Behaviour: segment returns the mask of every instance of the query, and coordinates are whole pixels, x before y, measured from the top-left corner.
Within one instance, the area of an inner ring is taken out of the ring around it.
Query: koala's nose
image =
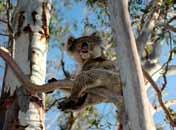
[[[84,49],[88,49],[88,44],[89,43],[86,42],[82,43],[82,44],[81,48]]]

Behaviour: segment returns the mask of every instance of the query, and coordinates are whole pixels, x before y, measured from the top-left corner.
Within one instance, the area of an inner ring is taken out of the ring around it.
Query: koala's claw
[[[57,79],[53,78],[52,78],[48,80],[48,83],[51,83],[57,81]]]
[[[76,103],[76,102],[68,98],[64,100],[60,102],[59,101],[57,108],[61,110],[61,111],[65,111],[65,110],[73,108],[74,105],[75,107]]]

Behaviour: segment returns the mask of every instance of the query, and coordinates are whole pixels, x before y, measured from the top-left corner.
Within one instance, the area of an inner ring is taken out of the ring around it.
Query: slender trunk
[[[111,22],[114,35],[115,41],[117,45],[116,51],[117,51],[119,67],[120,67],[120,73],[122,81],[125,107],[126,116],[125,114],[125,120],[123,121],[125,130],[155,130],[154,124],[153,121],[149,107],[149,103],[145,87],[144,86],[144,81],[140,60],[138,54],[135,40],[130,22],[130,17],[128,11],[128,0],[109,0],[109,7],[111,14]]]
[[[28,75],[32,82],[36,84],[40,85],[45,83],[46,67],[46,62],[48,46],[48,40],[49,34],[48,27],[50,16],[50,3],[46,0],[18,0],[17,5],[13,14],[12,19],[12,24],[14,36],[13,44],[14,58],[21,68],[26,75]],[[8,108],[6,112],[6,116],[4,125],[3,130],[7,130],[11,129],[13,130],[17,129],[40,130],[45,130],[44,121],[45,121],[44,114],[45,114],[44,109],[44,94],[32,95],[24,90],[21,86],[20,82],[16,78],[11,70],[8,66],[5,77],[4,84],[4,95],[14,96],[11,104]]]

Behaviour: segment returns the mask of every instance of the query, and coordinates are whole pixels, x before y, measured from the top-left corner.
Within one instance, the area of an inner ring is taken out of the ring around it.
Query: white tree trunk
[[[118,61],[120,69],[120,73],[122,81],[125,106],[125,111],[126,113],[124,122],[124,129],[127,130],[155,130],[154,124],[153,121],[150,110],[148,98],[146,93],[146,89],[144,86],[144,82],[143,73],[142,73],[140,60],[137,51],[137,49],[134,36],[132,30],[129,13],[128,12],[128,0],[109,0],[109,7],[111,14],[111,22],[114,35],[115,41],[117,45],[117,49],[116,49],[118,57]]]
[[[17,5],[13,14],[12,25],[14,34],[15,48],[14,58],[25,74],[28,75],[32,82],[36,84],[40,85],[45,83],[46,67],[47,52],[48,48],[48,43],[49,33],[48,28],[50,16],[50,12],[51,6],[48,0],[18,0]],[[44,96],[41,94],[36,95],[32,95],[22,89],[20,84],[15,77],[11,69],[8,66],[7,71],[5,78],[5,93],[10,92],[10,96],[15,95],[16,100],[6,113],[6,121],[4,126],[4,130],[15,128],[15,125],[18,125],[20,129],[20,127],[24,128],[28,130],[45,130],[44,121]],[[16,115],[15,119],[9,117],[11,112]]]

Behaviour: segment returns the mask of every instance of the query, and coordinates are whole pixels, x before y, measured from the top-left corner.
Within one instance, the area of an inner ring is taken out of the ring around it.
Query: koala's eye
[[[82,44],[81,48],[84,49],[88,49],[88,44],[89,43],[86,42],[82,43]]]

